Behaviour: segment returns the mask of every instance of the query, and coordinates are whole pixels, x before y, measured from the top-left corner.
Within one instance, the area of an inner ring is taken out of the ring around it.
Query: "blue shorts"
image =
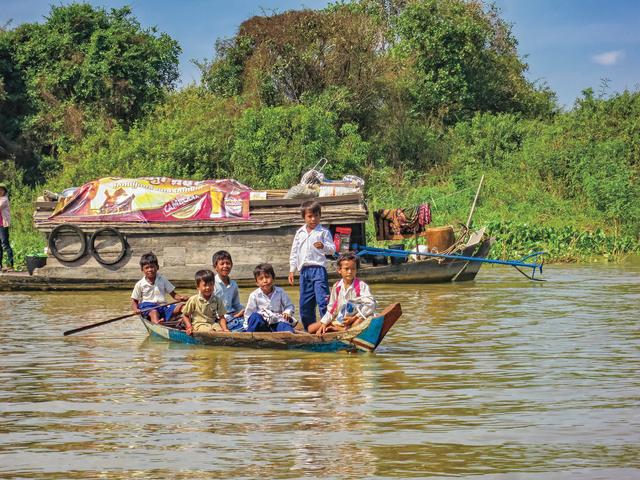
[[[157,311],[160,318],[166,321],[170,320],[177,305],[177,304],[159,306],[159,303],[149,302],[141,302],[137,307],[141,310],[153,309]],[[149,315],[152,310],[146,311],[148,312],[141,313],[142,317],[149,320]],[[152,307],[157,307],[155,309]]]

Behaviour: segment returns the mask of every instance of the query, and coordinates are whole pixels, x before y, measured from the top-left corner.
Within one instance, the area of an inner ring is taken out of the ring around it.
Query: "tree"
[[[408,4],[396,18],[394,28],[398,39],[393,52],[410,63],[404,78],[414,112],[423,116],[435,116],[450,124],[461,118],[467,118],[475,112],[523,112],[527,114],[549,114],[554,109],[554,94],[546,88],[537,89],[523,77],[528,66],[519,57],[516,50],[517,42],[513,36],[509,25],[502,20],[496,7],[491,5],[485,9],[480,1],[448,0],[418,0]]]
[[[255,16],[242,23],[236,37],[216,42],[216,58],[211,62],[200,65],[203,75],[203,84],[212,91],[223,96],[242,95],[254,103],[271,106],[311,103],[328,89],[333,89],[337,96],[348,98],[349,111],[345,112],[344,121],[356,121],[362,125],[367,123],[367,118],[379,103],[378,88],[384,67],[380,62],[378,49],[384,35],[383,29],[368,15],[342,5],[325,11],[300,10],[269,16]]]
[[[158,34],[155,28],[144,30],[133,16],[129,7],[109,11],[86,4],[75,4],[52,8],[46,22],[39,24],[24,24],[12,30],[1,33],[0,54],[0,69],[6,70],[1,63],[9,64],[16,77],[24,81],[26,98],[21,100],[25,107],[16,117],[19,124],[17,131],[1,124],[2,134],[18,141],[32,152],[29,161],[19,166],[33,170],[31,177],[36,180],[51,164],[41,162],[47,158],[55,160],[57,149],[68,146],[82,138],[93,123],[108,127],[114,123],[127,128],[164,98],[165,91],[173,87],[178,77],[178,56],[180,49],[177,42],[164,33]]]

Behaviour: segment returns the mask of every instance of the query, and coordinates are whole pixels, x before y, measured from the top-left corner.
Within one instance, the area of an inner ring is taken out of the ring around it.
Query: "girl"
[[[5,184],[0,183],[0,267],[2,267],[3,253],[5,250],[7,254],[7,261],[8,267],[2,268],[2,272],[13,271],[14,262],[12,249],[10,245],[9,235],[10,215],[10,208],[8,194],[8,190]]]

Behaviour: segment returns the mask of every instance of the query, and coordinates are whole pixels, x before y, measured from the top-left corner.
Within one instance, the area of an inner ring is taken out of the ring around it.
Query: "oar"
[[[99,322],[83,326],[73,329],[64,332],[63,335],[66,336],[70,335],[89,329],[110,323],[137,315],[148,312],[157,308],[161,306],[166,306],[181,303],[181,301],[174,302],[162,304],[157,305],[157,306],[142,310],[138,313],[133,313],[117,317]]]
[[[478,257],[473,257],[460,255],[446,254],[412,251],[393,249],[389,249],[357,245],[353,247],[358,250],[357,255],[360,256],[366,254],[375,254],[393,257],[405,257],[411,254],[432,257],[492,264],[507,265],[512,266],[529,279],[534,280],[541,280],[534,278],[537,268],[542,275],[543,262],[530,263],[526,263],[526,260],[542,256],[546,252],[536,252],[526,256],[519,260],[497,260]],[[530,276],[521,271],[518,267],[525,267],[532,268],[532,275]]]

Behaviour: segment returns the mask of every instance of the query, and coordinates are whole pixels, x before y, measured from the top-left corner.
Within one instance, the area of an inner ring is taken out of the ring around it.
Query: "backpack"
[[[339,296],[342,284],[338,284],[336,288],[336,299],[334,303],[330,308],[329,310],[332,315],[336,311],[339,298]],[[360,280],[357,278],[355,278],[353,284],[354,289],[357,297],[360,297],[361,293]]]

